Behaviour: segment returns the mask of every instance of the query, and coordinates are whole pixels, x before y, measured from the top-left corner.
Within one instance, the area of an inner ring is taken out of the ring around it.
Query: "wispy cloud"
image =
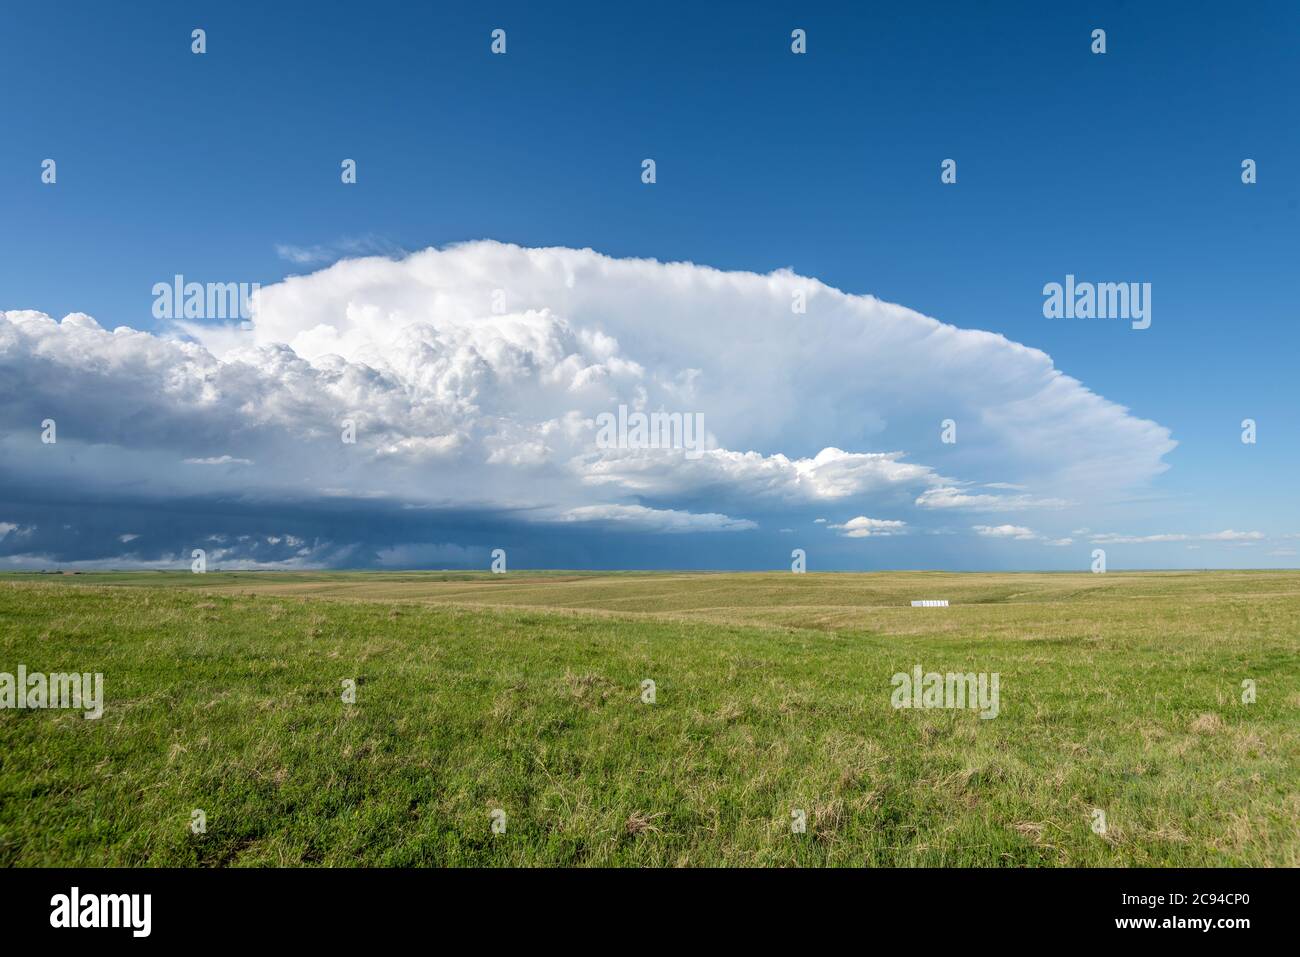
[[[183,464],[194,465],[224,465],[228,464],[249,465],[255,464],[249,459],[233,457],[229,455],[222,455],[218,457],[196,458],[187,458],[183,460]]]
[[[1035,496],[1027,494],[1011,495],[996,495],[985,493],[974,493],[952,486],[942,486],[925,491],[915,500],[918,507],[929,509],[957,509],[987,511],[1020,511],[1034,509],[1062,509],[1074,504],[1067,499]],[[991,488],[1018,488],[1004,483],[995,483],[987,486]]]
[[[349,257],[372,256],[398,257],[406,253],[400,246],[380,236],[370,234],[365,236],[340,239],[332,243],[307,245],[307,246],[285,243],[275,244],[275,251],[278,257],[296,266],[323,266]]]
[[[1154,544],[1195,541],[1209,541],[1235,543],[1256,542],[1267,537],[1259,531],[1241,532],[1229,529],[1220,532],[1204,534],[1166,533],[1143,535],[1128,535],[1112,533],[1098,533],[1090,535],[1090,541],[1095,544]]]
[[[759,527],[754,522],[746,519],[736,519],[718,513],[694,513],[669,509],[654,509],[637,505],[600,505],[571,508],[560,513],[555,520],[572,523],[609,523],[641,531],[668,533],[722,531],[726,532],[745,531]]]

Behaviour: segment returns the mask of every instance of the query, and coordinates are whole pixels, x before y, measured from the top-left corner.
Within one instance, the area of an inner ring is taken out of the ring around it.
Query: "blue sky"
[[[847,293],[871,295],[964,330],[986,330],[1049,355],[1055,369],[1172,437],[1163,468],[1084,496],[1026,452],[999,474],[972,450],[954,471],[930,419],[907,420],[933,390],[922,374],[892,391],[829,390],[847,403],[831,425],[810,406],[779,429],[716,435],[722,449],[810,460],[828,446],[854,454],[895,453],[962,483],[1032,484],[1029,494],[1069,506],[920,510],[866,482],[840,498],[802,496],[751,513],[717,482],[601,485],[588,506],[590,475],[563,492],[522,469],[486,480],[461,455],[406,463],[394,488],[302,490],[252,458],[242,481],[142,482],[186,458],[231,456],[212,420],[212,455],[166,455],[172,422],[135,449],[125,423],[160,417],[159,410],[102,403],[60,436],[59,469],[38,445],[37,374],[119,397],[130,385],[105,379],[93,354],[9,351],[0,492],[0,553],[16,564],[165,562],[207,536],[228,545],[227,562],[480,565],[489,547],[510,544],[520,567],[788,567],[791,547],[806,548],[810,567],[1087,568],[1093,547],[1105,547],[1112,567],[1294,566],[1300,520],[1291,491],[1297,463],[1295,269],[1300,213],[1296,5],[1125,4],[912,5],[658,4],[651,6],[496,4],[453,9],[387,3],[10,5],[1,13],[0,310],[90,314],[106,330],[126,325],[171,342],[182,331],[151,316],[153,284],[179,273],[196,281],[273,283],[360,255],[392,256],[482,239],[764,274],[784,268]],[[1098,282],[1151,282],[1153,324],[1043,318],[1043,286],[1069,274]],[[608,506],[725,517],[745,529],[670,532],[635,521],[538,521],[520,515]],[[630,308],[638,293],[615,276],[585,308],[631,330],[656,321]],[[411,494],[421,468],[441,480],[454,473],[493,495]],[[906,523],[900,534],[851,536],[824,528],[860,517]],[[713,395],[759,387],[733,364],[714,372]],[[659,355],[648,339],[642,351],[677,371],[698,366],[689,354]],[[306,331],[277,318],[256,341],[269,348],[272,325],[291,343]],[[510,421],[519,393],[496,393],[497,413]],[[491,29],[507,30],[507,55],[489,53]],[[340,184],[341,159],[357,159],[358,183]],[[790,53],[790,30],[807,30],[808,54]],[[942,159],[958,161],[957,184],[940,184]],[[40,162],[57,160],[57,184],[40,183]],[[193,28],[207,30],[207,53],[190,53]],[[1258,443],[1242,444],[1240,422],[1257,420]],[[1106,29],[1107,53],[1090,53],[1092,29]],[[1241,183],[1242,159],[1257,161],[1258,183]],[[640,182],[644,157],[656,159],[657,183]],[[347,305],[312,298],[320,318]],[[982,410],[974,393],[963,398],[968,419]],[[803,374],[759,363],[763,375]],[[279,454],[303,461],[286,438]]]

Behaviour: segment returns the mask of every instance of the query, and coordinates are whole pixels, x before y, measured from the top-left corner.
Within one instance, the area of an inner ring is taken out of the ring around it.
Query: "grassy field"
[[[98,721],[60,710],[0,710],[0,865],[975,865],[1300,865],[1300,572],[1050,574],[511,574],[455,573],[0,575],[0,670],[103,672],[106,710]],[[973,710],[891,708],[891,675],[922,669],[1000,674],[1000,714],[985,721]],[[910,608],[911,599],[948,598],[951,608]],[[192,810],[205,811],[207,833],[190,833]],[[1242,679],[1256,681],[1257,701],[1242,703]],[[356,680],[356,703],[341,701],[344,679]],[[492,810],[505,811],[505,834],[490,830]],[[807,832],[791,833],[793,809],[804,811]],[[642,702],[642,680],[655,681],[655,703]],[[1094,808],[1106,812],[1105,834],[1092,830]]]

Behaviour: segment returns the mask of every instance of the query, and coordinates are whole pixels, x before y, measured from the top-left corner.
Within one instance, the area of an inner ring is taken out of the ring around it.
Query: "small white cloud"
[[[979,535],[984,537],[1003,538],[1018,540],[1032,540],[1038,537],[1036,532],[1026,527],[1006,524],[996,526],[978,525],[973,526],[973,530]]]
[[[872,518],[864,516],[858,516],[842,524],[831,524],[829,527],[840,531],[843,537],[858,538],[877,536],[889,536],[903,534],[907,522],[896,520],[885,520]]]
[[[998,526],[981,525],[971,526],[978,535],[984,537],[1018,541],[1036,541],[1045,546],[1064,547],[1072,545],[1075,540],[1071,537],[1051,538],[1041,534],[1028,527],[1009,524],[996,525]]]
[[[1239,541],[1258,541],[1265,537],[1263,533],[1257,531],[1241,532],[1230,529],[1202,536],[1203,539],[1210,541],[1228,541],[1232,542]]]
[[[227,454],[218,457],[200,458],[188,458],[183,460],[183,464],[194,465],[224,465],[228,464],[241,465],[251,465],[254,463],[249,459],[233,457]]]
[[[759,527],[753,521],[733,518],[719,513],[695,513],[665,509],[654,509],[637,505],[594,505],[572,508],[564,511],[557,516],[558,521],[569,523],[612,523],[635,530],[666,533],[687,532],[735,531],[749,530]]]

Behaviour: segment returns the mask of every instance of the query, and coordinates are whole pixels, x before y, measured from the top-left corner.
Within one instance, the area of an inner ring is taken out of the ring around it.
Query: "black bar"
[[[118,941],[131,945],[275,943],[372,946],[378,941],[427,932],[450,947],[448,932],[477,930],[496,942],[505,937],[536,945],[558,938],[668,946],[686,926],[711,927],[732,943],[744,938],[762,942],[775,933],[842,928],[859,940],[897,932],[927,947],[959,942],[963,947],[1025,938],[1055,943],[1100,939],[1201,940],[1229,948],[1257,931],[1278,935],[1295,924],[1296,870],[1195,869],[1183,870],[873,870],[268,870],[33,869],[0,871],[0,904],[6,945],[34,938]],[[131,928],[52,928],[55,895],[69,896],[75,886],[83,904],[90,894],[149,894],[149,936],[136,938]],[[1175,922],[1207,919],[1217,923],[1207,929]],[[1153,921],[1155,926],[1119,926],[1124,920]],[[1217,921],[1245,919],[1244,926],[1218,926]]]

